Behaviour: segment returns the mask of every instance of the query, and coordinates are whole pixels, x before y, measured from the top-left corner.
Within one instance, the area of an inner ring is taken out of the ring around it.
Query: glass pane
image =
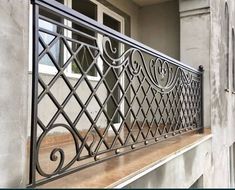
[[[49,21],[42,20],[44,19],[39,19],[39,27],[46,31],[47,32],[41,31],[40,30],[39,35],[43,41],[43,44],[40,44],[39,48],[43,49],[47,47],[41,47],[44,46],[49,46],[55,38],[55,35],[52,34],[59,34],[57,33],[63,34],[63,29],[59,28],[56,24],[52,23],[53,22],[55,21],[56,22],[62,23],[63,22],[61,18],[57,16],[52,14],[52,13],[41,10],[40,9],[40,14],[54,21],[51,22]],[[58,65],[62,65],[63,59],[63,54],[59,53],[62,52],[63,52],[63,45],[61,42],[61,40],[59,40],[51,46],[50,51],[51,53],[54,57],[57,62]],[[51,66],[53,66],[50,60],[46,61],[46,58],[45,61],[41,62],[40,64]]]
[[[92,19],[97,20],[97,5],[88,0],[73,0],[72,3],[72,9],[76,10],[77,11],[82,14],[83,14]]]
[[[92,19],[97,20],[97,5],[87,0],[75,0],[77,1],[72,1],[72,8],[77,11],[83,14]],[[90,54],[89,50],[85,47],[83,47],[77,54],[77,58],[79,62],[79,64],[82,68],[85,73],[87,71],[88,76],[97,76],[96,70],[95,67],[93,67],[89,68],[90,64],[92,64],[94,60]],[[92,45],[94,46],[95,45],[94,40],[92,40],[88,37],[83,36],[78,34],[79,33],[72,33],[72,38],[77,40],[78,41],[83,42],[86,44]],[[72,27],[77,30],[85,33],[91,36],[96,36],[94,31],[92,31],[81,26],[77,25],[73,23]],[[75,62],[73,62],[72,67],[72,72],[77,74],[81,73],[77,66]],[[72,46],[73,51],[76,51],[78,45],[74,43]]]
[[[104,13],[103,16],[103,24],[119,32],[120,32],[120,22],[118,21],[114,18]]]

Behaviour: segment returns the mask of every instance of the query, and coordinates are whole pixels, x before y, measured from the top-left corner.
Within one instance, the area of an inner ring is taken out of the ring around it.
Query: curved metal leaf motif
[[[149,62],[145,61],[143,53],[139,50],[135,48],[130,48],[123,53],[117,58],[114,58],[112,54],[117,53],[117,49],[112,47],[111,39],[104,35],[102,43],[103,53],[101,56],[104,61],[110,66],[116,68],[122,67],[124,65],[128,64],[132,74],[137,76],[142,68],[149,80],[153,86],[152,87],[156,90],[161,93],[168,93],[172,91],[178,81],[179,81],[188,85],[192,82],[192,74],[189,72],[186,74],[184,70],[178,66],[175,66],[162,58],[158,57],[154,59],[150,58]],[[110,50],[108,52],[107,48]]]
[[[65,156],[66,156],[64,152],[63,148],[53,148],[53,149],[50,154],[50,161],[55,162],[58,160],[58,156],[57,156],[59,153],[59,162],[55,170],[50,173],[46,173],[41,167],[39,158],[38,157],[37,167],[38,173],[42,176],[46,177],[50,177],[54,175],[56,175],[64,171],[65,171],[73,165],[77,160],[78,154],[77,154],[65,165],[64,166]],[[62,128],[66,129],[71,135],[74,141],[74,143],[77,153],[79,149],[79,144],[77,140],[76,135],[73,129],[67,125],[60,123],[52,125],[41,134],[38,141],[37,152],[38,152],[37,155],[39,155],[40,147],[42,142],[48,134],[50,132],[54,129],[59,128],[59,127]]]

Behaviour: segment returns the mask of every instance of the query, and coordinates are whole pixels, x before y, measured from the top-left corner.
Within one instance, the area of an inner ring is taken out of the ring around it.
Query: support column
[[[0,3],[0,187],[12,187],[10,188],[19,187],[25,187],[27,183],[27,158],[26,154],[27,144],[27,103],[28,97],[27,93],[28,81],[28,32],[29,26],[28,22],[29,16],[29,1],[23,0],[1,0]]]

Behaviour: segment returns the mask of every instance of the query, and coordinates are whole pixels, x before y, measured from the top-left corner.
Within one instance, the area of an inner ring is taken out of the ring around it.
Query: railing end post
[[[202,65],[199,66],[199,71],[203,72],[204,70],[204,66]]]
[[[199,66],[199,70],[202,74],[201,75],[201,111],[200,109],[201,113],[200,112],[201,116],[201,127],[203,128],[199,129],[199,133],[204,133],[204,108],[203,99],[204,95],[203,88],[203,75],[204,69],[203,65],[201,65]]]

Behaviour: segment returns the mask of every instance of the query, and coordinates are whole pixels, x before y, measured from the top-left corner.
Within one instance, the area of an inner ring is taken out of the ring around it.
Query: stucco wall
[[[130,16],[131,20],[131,37],[153,48],[170,56],[179,60],[180,58],[180,28],[179,9],[177,0],[173,0],[165,2],[158,4],[156,4],[140,7],[131,1],[127,0],[107,0],[111,3],[116,7],[123,11]]]
[[[174,0],[172,1],[168,1],[163,3],[146,6],[140,8],[140,13],[139,17],[140,23],[139,25],[140,41],[145,44],[178,60],[179,60],[180,56],[179,57],[180,43],[180,25],[179,14],[178,1]]]
[[[229,77],[230,83],[229,92],[225,92],[227,75],[226,74],[226,62],[225,64],[226,43],[224,39],[224,36],[226,32],[224,26],[225,4],[226,0],[219,0],[217,1],[211,1],[211,41],[210,45],[211,51],[210,61],[211,63],[210,69],[211,81],[211,124],[212,130],[214,137],[212,142],[213,154],[213,163],[214,161],[213,172],[214,170],[213,177],[214,181],[213,186],[216,187],[229,187],[229,146],[235,141],[234,118],[234,94],[232,94],[232,90],[231,81],[233,80],[232,71],[232,58],[233,52],[230,44],[229,53]],[[231,45],[231,29],[234,25],[234,16],[235,4],[233,0],[228,0],[229,13],[230,15],[229,32],[230,38],[229,42]],[[223,179],[220,177],[223,176]]]
[[[197,179],[202,178],[202,187],[208,186],[210,178],[211,156],[211,138],[196,147],[173,159],[149,173],[133,182],[124,187],[127,188],[183,188],[189,188]]]
[[[1,142],[0,149],[0,187],[25,187],[27,182],[25,177],[28,172],[26,169],[26,138],[27,116],[27,89],[28,81],[27,77],[28,67],[28,19],[29,1],[21,0],[16,1],[14,0],[2,0],[0,3],[0,75],[0,135]]]
[[[212,141],[212,183],[207,186],[212,187],[229,187],[230,174],[230,161],[229,148],[235,140],[234,117],[234,96],[232,93],[232,81],[234,77],[232,74],[232,58],[233,54],[231,46],[232,42],[231,34],[231,30],[234,25],[234,14],[235,6],[234,1],[216,0],[218,1],[200,0],[190,0],[192,1],[180,0],[181,24],[181,59],[186,63],[196,67],[203,65],[205,69],[204,76],[204,123],[205,127],[211,127],[213,136]],[[229,92],[225,92],[227,76],[226,69],[226,45],[225,9],[225,2],[228,2],[229,12],[229,76],[230,85],[229,86]]]

